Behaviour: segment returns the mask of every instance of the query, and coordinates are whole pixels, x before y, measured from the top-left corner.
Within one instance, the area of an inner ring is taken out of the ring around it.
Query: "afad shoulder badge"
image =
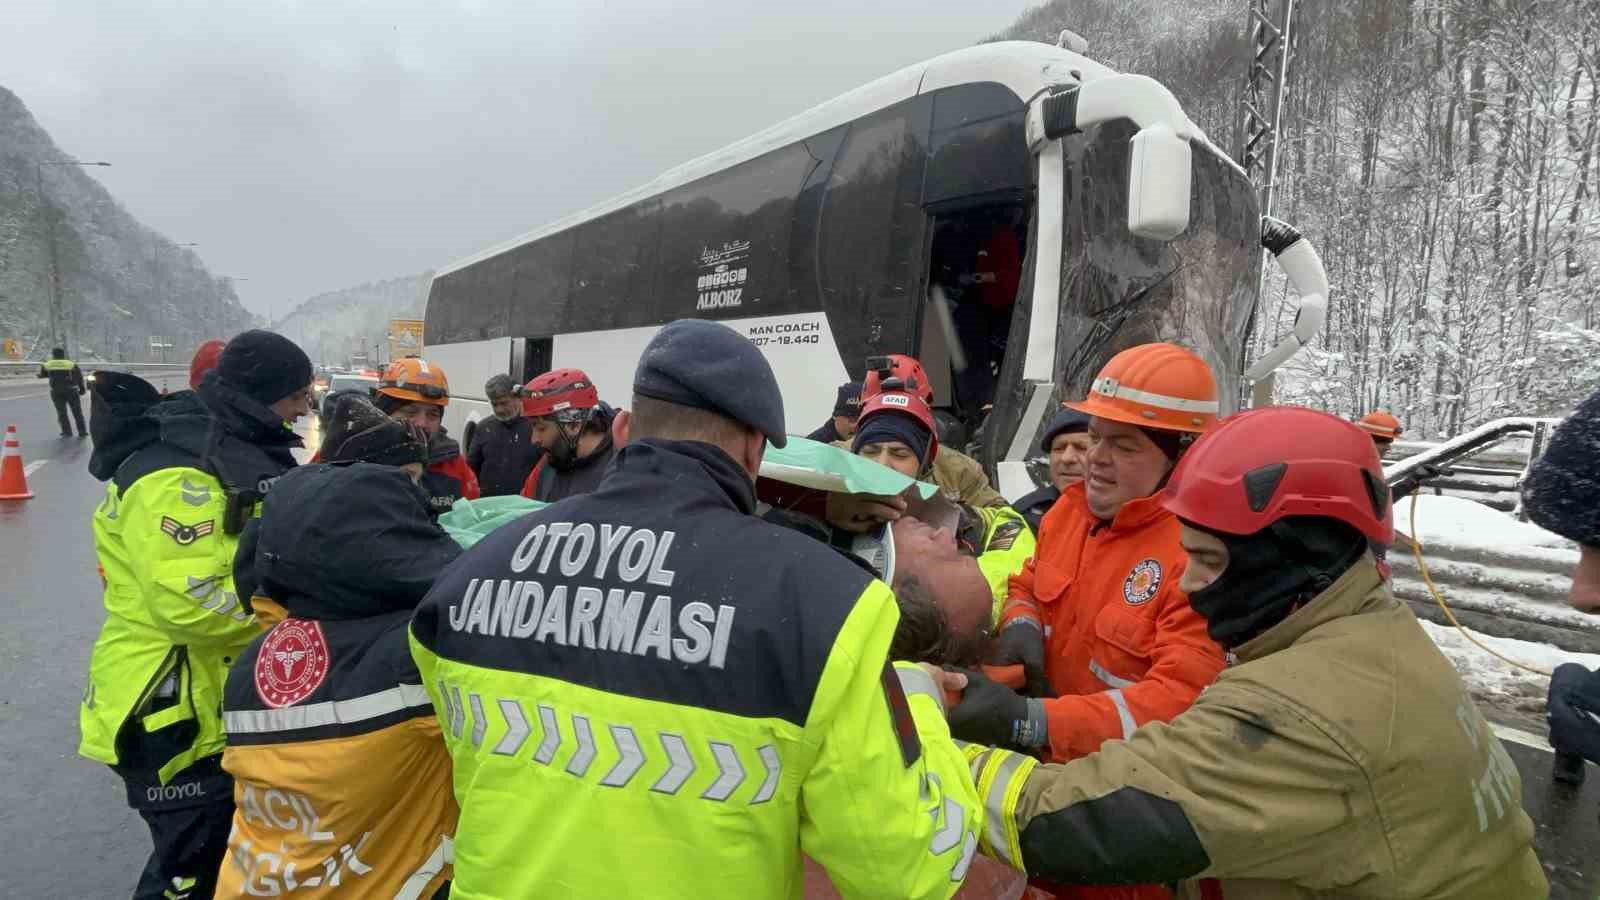
[[[314,693],[324,681],[330,669],[330,654],[320,624],[313,620],[286,618],[273,628],[264,640],[255,663],[254,675],[258,696],[268,707],[279,708],[294,705]]]
[[[1163,579],[1163,570],[1159,561],[1153,558],[1147,558],[1137,563],[1123,582],[1124,599],[1130,605],[1141,605],[1150,601],[1158,592]]]

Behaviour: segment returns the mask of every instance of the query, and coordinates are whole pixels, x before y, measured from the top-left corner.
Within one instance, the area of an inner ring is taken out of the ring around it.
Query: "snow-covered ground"
[[[1418,537],[1424,544],[1434,541],[1461,546],[1494,548],[1515,546],[1528,547],[1571,547],[1570,543],[1553,533],[1482,504],[1460,497],[1423,494],[1416,497],[1416,521],[1421,533],[1412,532],[1412,499],[1408,496],[1394,505],[1394,524],[1397,531]]]
[[[1540,735],[1547,733],[1544,713],[1549,681],[1547,676],[1524,670],[1492,655],[1472,643],[1455,628],[1422,621],[1422,625],[1436,644],[1461,674],[1471,694],[1491,720]],[[1575,662],[1592,669],[1600,668],[1600,655],[1567,652],[1551,645],[1485,635],[1468,630],[1472,637],[1512,660],[1547,672],[1565,662]]]
[[[1569,556],[1576,562],[1571,543],[1559,536],[1484,505],[1461,497],[1424,495],[1417,497],[1416,533],[1448,603],[1454,592],[1464,607],[1483,590],[1506,595],[1498,598],[1533,619],[1555,623],[1571,617],[1571,625],[1588,626],[1588,618],[1561,604],[1567,583],[1566,566],[1560,563]],[[1422,621],[1424,628],[1461,674],[1473,696],[1491,719],[1541,736],[1547,732],[1544,716],[1549,676],[1525,670],[1480,649],[1454,627]],[[1568,661],[1600,669],[1600,655],[1572,652],[1547,644],[1470,632],[1472,637],[1512,660],[1545,672]],[[1395,505],[1395,528],[1403,534],[1412,534],[1412,501],[1408,497]],[[1454,552],[1454,548],[1497,552],[1492,558]],[[1531,568],[1536,561],[1555,564],[1541,572]],[[1393,553],[1390,559],[1410,570],[1409,560],[1396,560]],[[1481,613],[1489,610],[1481,604],[1473,604]],[[1463,563],[1463,559],[1481,559],[1473,564]]]

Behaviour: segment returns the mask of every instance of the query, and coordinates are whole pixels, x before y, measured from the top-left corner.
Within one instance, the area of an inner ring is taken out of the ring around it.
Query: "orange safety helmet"
[[[420,358],[408,357],[391,362],[381,375],[377,393],[405,401],[436,405],[443,407],[448,405],[449,399],[448,381],[443,370]]]
[[[1390,442],[1398,439],[1403,432],[1401,424],[1397,418],[1387,411],[1383,410],[1375,410],[1362,417],[1356,424],[1376,441],[1380,440]]]
[[[1084,401],[1065,403],[1067,407],[1092,416],[1144,427],[1188,433],[1204,432],[1216,423],[1219,408],[1216,384],[1208,365],[1192,351],[1170,343],[1150,343],[1136,346],[1118,353],[1099,371]]]

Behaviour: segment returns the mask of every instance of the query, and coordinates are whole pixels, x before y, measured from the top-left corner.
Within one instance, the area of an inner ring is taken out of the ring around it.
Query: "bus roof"
[[[1115,70],[1073,52],[1044,43],[1025,41],[1004,41],[977,45],[947,53],[902,69],[832,99],[748,137],[674,167],[637,188],[561,218],[445,266],[434,273],[436,279],[473,264],[739,164],[923,93],[966,83],[995,82],[1007,87],[1024,103],[1046,87],[1075,80],[1090,81],[1116,74]],[[1244,177],[1244,170],[1213,145],[1198,127],[1192,127],[1201,144]]]

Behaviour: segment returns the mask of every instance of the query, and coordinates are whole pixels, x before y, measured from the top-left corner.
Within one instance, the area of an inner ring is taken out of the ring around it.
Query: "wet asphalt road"
[[[0,427],[14,423],[19,430],[34,500],[0,502],[0,842],[10,862],[0,880],[0,897],[83,900],[128,897],[150,847],[142,821],[126,806],[121,782],[107,768],[77,757],[77,711],[90,651],[103,617],[89,520],[105,489],[86,472],[90,441],[59,438],[53,407],[41,382],[0,380]],[[1578,790],[1550,784],[1549,752],[1507,743],[1524,780],[1524,806],[1540,824],[1538,845],[1557,898],[1592,898],[1600,887],[1600,822],[1600,771],[1591,766],[1589,782]],[[185,388],[183,371],[146,376],[163,389]]]

